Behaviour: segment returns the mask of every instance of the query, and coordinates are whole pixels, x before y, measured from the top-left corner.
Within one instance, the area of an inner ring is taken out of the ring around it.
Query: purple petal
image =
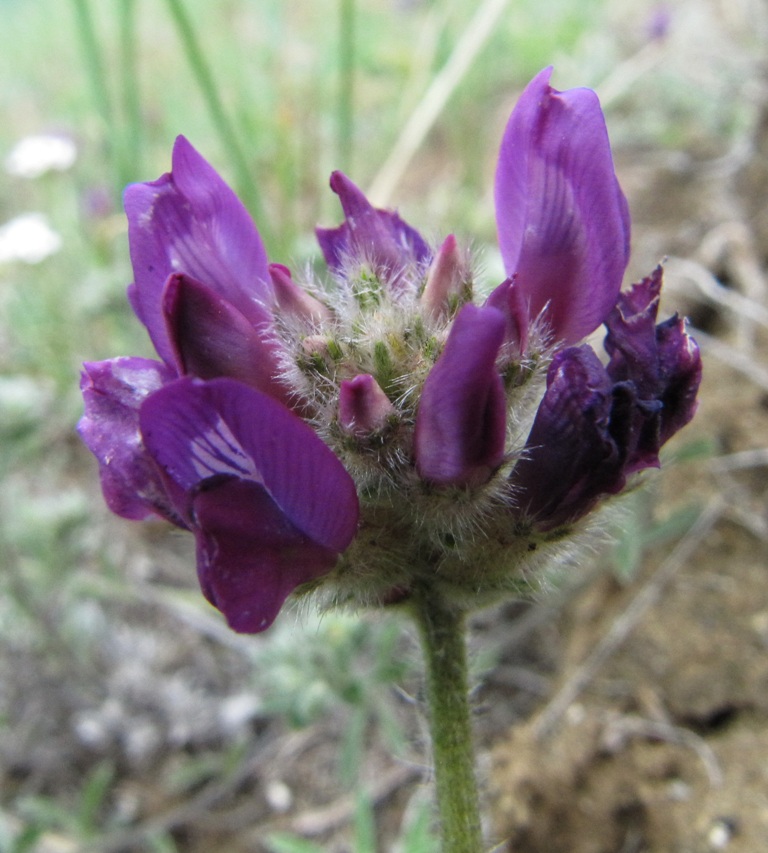
[[[512,482],[517,489],[519,512],[541,529],[547,530],[578,519],[592,508],[600,494],[620,492],[625,480],[622,469],[624,458],[611,431],[611,416],[614,399],[612,384],[601,363],[591,348],[584,346],[562,350],[555,355],[548,374],[547,387],[526,443],[526,453],[513,470]],[[630,426],[626,402],[623,398],[620,404],[620,443],[626,443]]]
[[[649,399],[655,397],[658,391],[658,361],[656,337],[656,324],[662,279],[662,268],[658,267],[652,274],[626,292],[619,295],[616,305],[604,321],[608,330],[604,345],[610,359],[607,371],[614,381],[630,380],[637,386],[642,397]]]
[[[269,321],[272,289],[264,246],[249,214],[233,192],[184,137],[180,136],[175,142],[171,171],[154,182],[130,185],[125,192],[124,201],[129,224],[129,240],[135,279],[132,299],[137,315],[146,326],[155,347],[162,358],[171,363],[173,355],[161,309],[163,288],[170,273],[183,272],[205,284],[233,305],[253,324],[258,326]]]
[[[661,412],[660,439],[662,444],[666,441],[693,418],[698,405],[696,398],[702,377],[702,365],[700,352],[696,341],[685,333],[685,321],[675,316],[656,327],[659,358],[659,370],[662,388],[659,397],[664,407]]]
[[[373,208],[359,188],[338,170],[331,175],[330,184],[332,190],[339,196],[345,216],[345,222],[337,228],[316,228],[316,235],[327,264],[334,271],[340,271],[348,260],[372,263],[384,277],[396,281],[402,270],[410,265],[425,263],[430,257],[430,249],[418,232],[402,220],[397,213]]]
[[[158,514],[177,524],[181,523],[171,504],[156,466],[143,445],[139,428],[139,410],[142,403],[153,393],[176,377],[163,363],[141,358],[118,358],[109,361],[85,363],[81,381],[86,412],[78,424],[78,431],[83,441],[99,461],[102,490],[107,504],[116,515],[131,519],[142,519],[154,514]]]
[[[639,399],[659,402],[654,438],[648,437],[640,444],[646,453],[658,452],[662,444],[692,419],[696,409],[696,397],[702,374],[700,353],[694,340],[686,334],[684,321],[676,316],[659,325],[655,324],[662,281],[661,267],[620,296],[616,306],[605,321],[608,331],[604,345],[611,358],[606,371],[614,381],[630,381],[637,388]],[[644,467],[640,458],[636,467]]]
[[[528,346],[529,318],[522,292],[514,277],[506,279],[503,283],[493,290],[486,300],[485,305],[496,309],[504,315],[505,321],[504,343],[514,355],[518,356],[524,354]]]
[[[595,93],[585,88],[559,92],[549,87],[550,67],[535,77],[523,93],[510,118],[501,145],[495,181],[495,203],[500,247],[508,275],[516,274],[532,318],[547,308],[546,317],[555,337],[566,344],[577,342],[598,327],[615,303],[629,256],[629,212],[616,178],[604,119]]]
[[[284,403],[288,402],[288,390],[276,378],[279,372],[279,350],[276,341],[258,332],[237,308],[208,287],[184,274],[174,274],[169,277],[164,291],[163,306],[169,337],[179,372],[207,379],[225,376],[240,380]]]
[[[261,485],[287,520],[313,542],[337,553],[344,550],[355,535],[358,517],[358,504],[354,483],[337,458],[308,425],[271,397],[232,379],[199,380],[183,378],[166,386],[147,400],[141,409],[140,422],[145,444],[159,466],[191,498],[203,483],[214,478],[228,477]]]
[[[231,628],[239,632],[252,633],[263,631],[271,625],[288,595],[298,586],[326,574],[334,567],[339,554],[311,540],[293,524],[276,504],[263,485],[252,481],[228,478],[221,481],[208,481],[194,498],[193,511],[195,519],[199,577],[202,589],[208,600],[224,614]]]
[[[502,313],[491,307],[479,307],[469,304],[462,308],[452,326],[442,354],[425,381],[416,420],[414,446],[417,470],[422,479],[441,485],[460,485],[477,486],[487,481],[503,459],[506,423],[506,403],[503,385],[495,363],[504,335],[505,319]]]

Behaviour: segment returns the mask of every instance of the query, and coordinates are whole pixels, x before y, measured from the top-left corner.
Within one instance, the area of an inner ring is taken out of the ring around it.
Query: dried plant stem
[[[483,848],[471,729],[464,614],[446,603],[433,590],[422,590],[413,599],[413,613],[420,630],[427,675],[427,693],[438,809],[440,818],[443,853],[481,853]]]

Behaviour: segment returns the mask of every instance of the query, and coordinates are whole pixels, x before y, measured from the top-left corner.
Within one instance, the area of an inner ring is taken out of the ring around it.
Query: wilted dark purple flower
[[[695,342],[685,333],[683,321],[675,317],[661,324],[655,325],[662,275],[659,268],[621,297],[606,321],[608,332],[604,345],[611,358],[606,368],[588,346],[566,348],[556,353],[548,371],[546,392],[539,407],[526,446],[525,455],[514,470],[513,482],[519,491],[519,513],[543,531],[576,521],[590,511],[601,496],[621,492],[629,474],[659,464],[659,448],[694,416],[701,375],[701,358]]]
[[[125,197],[134,280],[128,292],[161,360],[122,358],[85,365],[82,384],[86,408],[79,432],[100,463],[103,492],[112,511],[132,520],[156,514],[195,534],[199,580],[204,593],[238,632],[266,629],[292,591],[323,590],[326,603],[383,604],[405,600],[414,586],[437,586],[465,608],[522,583],[527,568],[540,563],[604,496],[619,493],[630,475],[658,462],[659,447],[692,417],[701,368],[698,352],[677,317],[656,326],[660,270],[622,296],[618,293],[628,254],[629,218],[613,168],[604,122],[595,95],[587,90],[554,91],[546,69],[525,90],[504,134],[496,177],[496,208],[500,244],[509,277],[475,306],[470,259],[451,234],[435,250],[395,212],[375,209],[347,177],[336,171],[330,180],[346,216],[341,226],[316,230],[333,282],[329,285],[293,277],[288,267],[270,262],[255,226],[231,190],[183,137],[176,140],[171,171],[154,182],[129,186]],[[573,346],[604,321],[608,326],[606,367],[588,346]]]

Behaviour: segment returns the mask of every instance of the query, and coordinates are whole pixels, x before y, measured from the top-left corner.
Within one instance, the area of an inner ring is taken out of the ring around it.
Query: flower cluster
[[[629,251],[629,214],[614,171],[605,124],[595,93],[585,88],[559,92],[549,86],[550,68],[530,82],[509,119],[501,147],[494,188],[499,242],[508,278],[477,305],[470,262],[452,235],[435,249],[394,212],[375,209],[347,177],[336,171],[330,181],[344,211],[344,224],[316,232],[330,275],[323,285],[309,275],[298,284],[287,267],[269,262],[255,225],[231,190],[182,136],[175,143],[171,172],[151,183],[132,185],[124,195],[134,276],[128,295],[161,360],[122,358],[85,365],[82,384],[86,407],[79,432],[100,463],[103,492],[111,510],[129,519],[158,515],[194,534],[202,591],[237,631],[256,632],[270,626],[289,593],[324,590],[326,603],[381,604],[407,599],[413,589],[434,587],[468,608],[503,591],[524,588],[532,569],[562,553],[587,525],[590,511],[625,487],[629,476],[658,462],[659,447],[693,416],[701,369],[698,349],[677,317],[656,325],[661,270],[620,294]],[[607,324],[606,364],[582,340],[602,323]]]

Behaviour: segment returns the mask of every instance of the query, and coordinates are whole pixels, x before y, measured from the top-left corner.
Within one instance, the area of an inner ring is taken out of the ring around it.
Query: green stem
[[[168,6],[191,68],[228,156],[231,160],[236,176],[239,194],[257,221],[263,237],[268,238],[269,222],[263,212],[250,172],[249,164],[238,142],[234,126],[228,116],[211,72],[184,6],[183,0],[167,0]]]
[[[427,693],[438,809],[441,823],[442,853],[481,853],[483,848],[471,729],[464,614],[443,601],[433,590],[426,589],[414,597],[413,610],[420,631],[427,673]]]

